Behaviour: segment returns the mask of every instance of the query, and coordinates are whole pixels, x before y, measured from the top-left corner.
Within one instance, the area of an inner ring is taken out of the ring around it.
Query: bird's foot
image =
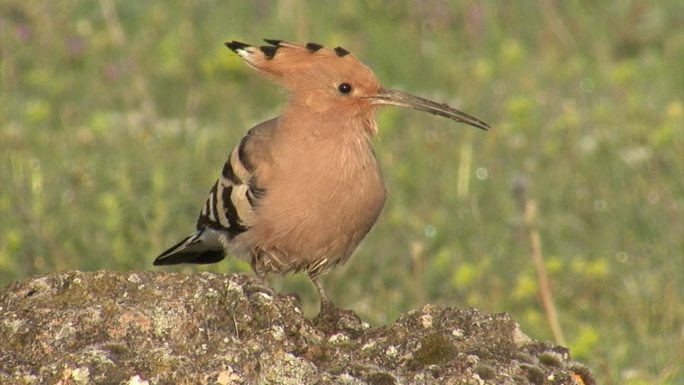
[[[297,308],[301,311],[302,309],[302,304],[300,296],[296,293],[293,292],[291,293],[280,294],[281,297],[288,301],[289,301]]]
[[[262,293],[267,295],[271,297],[275,297],[278,295],[274,288],[270,284],[265,278],[257,276],[252,284],[252,282],[245,285],[244,288],[245,293],[249,295],[256,293]]]
[[[277,292],[265,278],[257,276],[255,279],[256,282],[246,284],[244,287],[244,292],[248,295],[252,295],[256,293],[260,293],[269,296],[273,298],[280,297],[285,299],[301,310],[302,308],[302,304],[301,299],[297,293],[289,293],[281,294]]]
[[[351,338],[355,338],[370,326],[360,319],[356,313],[351,310],[337,308],[331,301],[322,301],[319,314],[313,320],[314,326],[328,335],[332,335],[341,332],[349,334]]]

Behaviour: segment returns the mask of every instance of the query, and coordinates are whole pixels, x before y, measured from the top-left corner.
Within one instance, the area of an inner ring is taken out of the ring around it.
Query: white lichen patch
[[[242,382],[242,378],[237,374],[230,368],[226,368],[226,369],[222,371],[218,374],[216,382],[220,385],[230,385],[237,384]]]
[[[328,341],[332,344],[335,344],[349,341],[349,337],[345,334],[341,333],[337,333],[330,336]]]
[[[466,361],[469,365],[473,366],[477,364],[480,360],[480,359],[478,356],[474,355],[469,355],[466,357]]]
[[[14,334],[18,332],[24,323],[24,321],[15,318],[15,319],[10,320],[8,319],[4,319],[3,322],[4,327],[10,330],[10,334]],[[13,318],[16,317],[15,313],[14,315],[13,313]],[[0,312],[2,310],[1,306],[0,308]]]
[[[362,351],[374,347],[376,345],[376,341],[369,341],[369,342],[363,345],[361,349]]]
[[[132,273],[128,276],[127,280],[132,283],[136,283],[136,284],[141,282],[141,279],[138,274]]]
[[[213,288],[208,288],[206,296],[210,298],[213,298],[218,296],[219,295],[218,291]]]
[[[152,318],[153,322],[154,333],[157,335],[162,335],[175,326],[175,321],[176,317],[172,314],[165,312],[161,310],[156,309]]]
[[[423,328],[431,328],[433,324],[433,320],[432,316],[428,313],[426,313],[421,316],[421,324]]]
[[[102,350],[99,346],[91,346],[85,351],[91,362],[95,361],[101,364],[114,365],[114,362],[110,359],[109,354],[111,354],[111,350],[109,351]]]
[[[53,289],[52,285],[50,282],[50,276],[46,276],[35,279],[31,281],[28,288],[30,289],[31,295],[39,295],[46,294],[50,293]]]
[[[297,385],[307,383],[313,383],[317,371],[315,366],[304,359],[282,351],[278,351],[273,354],[265,354],[261,356],[262,368],[264,368],[259,383],[264,383],[268,384],[277,383],[284,385]]]
[[[523,346],[528,344],[532,342],[533,341],[530,337],[523,333],[518,324],[516,324],[516,327],[513,332],[513,341],[516,346]]]
[[[259,297],[264,299],[268,301],[272,301],[273,299],[274,298],[270,295],[266,293],[262,292],[258,292],[257,294]]]
[[[271,327],[271,335],[272,335],[274,339],[279,341],[284,339],[285,337],[285,333],[284,328],[280,325],[274,325],[272,326]]]
[[[227,290],[230,291],[235,291],[241,294],[244,294],[243,286],[241,284],[237,283],[232,280],[230,280],[228,284]]]
[[[340,383],[347,385],[364,385],[368,383],[366,382],[358,379],[347,373],[343,373],[338,376],[337,377],[337,381],[338,379]]]
[[[139,375],[135,375],[128,380],[127,385],[149,385],[149,381],[142,379]]]
[[[475,373],[473,373],[471,377],[474,381],[474,384],[483,385],[485,384],[485,380],[480,377],[479,374]]]
[[[75,334],[76,330],[76,329],[69,320],[62,325],[58,328],[56,329],[55,338],[57,340],[62,340],[70,337]]]
[[[86,384],[90,382],[90,372],[88,368],[89,367],[80,367],[73,369],[71,372],[71,378],[78,384]]]

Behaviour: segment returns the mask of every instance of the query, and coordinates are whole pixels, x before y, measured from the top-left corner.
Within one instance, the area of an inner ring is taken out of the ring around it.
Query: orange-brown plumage
[[[208,263],[219,261],[228,252],[250,261],[256,273],[262,277],[269,273],[283,273],[306,270],[321,294],[322,306],[331,304],[318,280],[318,276],[346,261],[377,220],[386,199],[385,186],[370,141],[377,131],[375,117],[376,109],[383,105],[395,105],[423,110],[485,129],[486,124],[453,108],[397,91],[383,88],[371,70],[343,48],[329,49],[314,43],[303,45],[273,40],[265,40],[272,45],[257,47],[234,41],[225,44],[260,74],[277,82],[289,91],[290,98],[281,116],[255,126],[233,150],[200,215],[195,233],[163,253],[155,260],[155,264]]]

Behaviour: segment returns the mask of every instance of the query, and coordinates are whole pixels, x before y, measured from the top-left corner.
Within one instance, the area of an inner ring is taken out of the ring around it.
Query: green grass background
[[[370,65],[385,85],[453,104],[493,125],[489,133],[422,113],[388,108],[379,113],[380,137],[375,142],[390,195],[381,219],[347,265],[323,279],[338,305],[353,309],[375,325],[391,322],[400,313],[431,303],[510,313],[534,339],[553,339],[540,302],[529,242],[515,191],[517,186],[539,205],[537,224],[562,326],[574,357],[589,365],[603,384],[684,384],[684,134],[684,6],[682,1],[435,1],[220,1],[43,1],[3,0],[0,6],[2,49],[0,140],[0,283],[70,269],[152,270],[153,257],[192,231],[197,214],[231,147],[254,124],[278,114],[286,95],[269,82],[257,77],[222,42],[233,39],[256,43],[263,37],[343,46]],[[315,312],[316,295],[304,276],[274,279],[279,290],[301,293],[309,315]],[[231,260],[220,264],[177,270],[231,272],[248,270],[246,263]]]

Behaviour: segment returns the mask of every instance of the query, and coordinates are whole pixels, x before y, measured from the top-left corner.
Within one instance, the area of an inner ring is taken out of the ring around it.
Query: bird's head
[[[290,92],[294,103],[302,103],[313,112],[329,114],[339,114],[350,119],[372,116],[378,106],[391,105],[415,109],[442,116],[486,130],[490,126],[480,120],[447,105],[438,103],[399,91],[382,87],[372,70],[345,49],[340,47],[330,49],[315,43],[309,43],[302,45],[278,40],[266,39],[267,45],[258,47],[236,41],[227,42],[226,46],[243,58],[245,62],[260,74],[281,84]],[[367,130],[374,132],[376,130],[374,121],[371,117]]]

